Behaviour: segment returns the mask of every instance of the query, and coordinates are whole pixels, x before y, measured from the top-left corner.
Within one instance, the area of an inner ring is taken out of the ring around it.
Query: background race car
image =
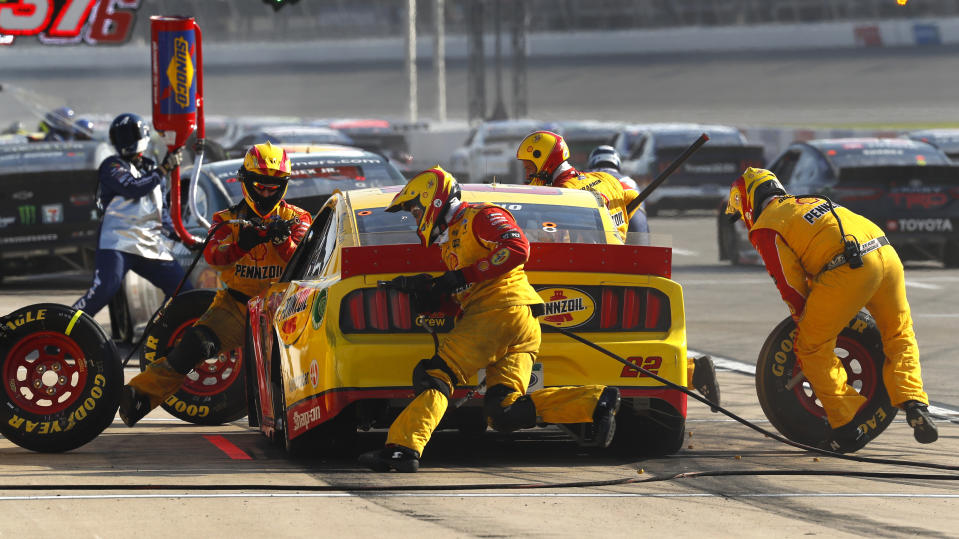
[[[874,139],[825,139],[793,144],[773,162],[770,168],[780,178],[788,192],[793,194],[823,193],[833,200],[870,219],[882,228],[903,259],[925,259],[940,260],[948,267],[959,267],[959,166],[951,162],[943,152],[926,143],[901,139]]]
[[[525,183],[522,164],[515,158],[519,143],[530,133],[541,130],[559,131],[558,124],[536,120],[518,119],[510,120],[485,122],[472,129],[463,145],[455,150],[449,159],[449,170],[461,181],[478,182],[489,182],[494,180],[500,183]]]
[[[645,202],[646,213],[652,217],[662,209],[713,209],[728,195],[729,185],[746,167],[761,167],[764,163],[764,148],[760,145],[750,144],[738,130],[730,126],[672,123],[627,125],[614,139],[613,145],[623,159],[621,171],[634,179],[641,188],[650,182],[704,132],[709,136],[709,141],[672,174],[668,181],[654,191]]]
[[[113,150],[109,144],[95,141],[70,141],[66,142],[41,142],[0,145],[0,182],[3,186],[0,196],[0,277],[51,272],[50,268],[92,270],[98,226],[95,198],[98,166]]]
[[[409,376],[416,362],[435,353],[427,329],[442,335],[455,321],[438,313],[417,319],[407,294],[378,287],[376,282],[404,274],[444,271],[438,247],[422,248],[417,241],[411,216],[383,211],[397,191],[398,187],[337,193],[326,203],[278,283],[249,302],[249,331],[245,354],[249,384],[249,423],[295,452],[301,448],[349,450],[357,429],[386,427],[414,395]],[[630,454],[670,454],[681,448],[685,426],[686,395],[555,332],[557,327],[572,330],[672,382],[686,385],[685,319],[681,286],[670,280],[671,249],[667,247],[620,245],[608,213],[589,192],[550,188],[498,184],[463,186],[464,200],[496,202],[512,213],[533,244],[526,268],[529,279],[546,303],[543,340],[531,387],[602,383],[619,387],[623,396],[614,446]],[[478,394],[459,407],[451,407],[440,427],[476,433],[487,430]],[[477,376],[455,391],[454,400],[464,398],[479,381]]]

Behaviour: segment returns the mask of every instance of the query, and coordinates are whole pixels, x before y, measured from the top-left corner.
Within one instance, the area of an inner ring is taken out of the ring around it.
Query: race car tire
[[[770,423],[784,436],[790,440],[807,445],[815,445],[826,439],[829,427],[825,420],[826,414],[807,380],[797,384],[790,390],[786,388],[787,383],[798,371],[793,345],[796,327],[791,318],[786,318],[775,327],[763,345],[756,365],[756,385],[759,402]],[[836,353],[846,369],[849,384],[856,388],[868,401],[858,415],[873,418],[867,421],[870,437],[875,439],[893,420],[899,409],[892,406],[882,378],[882,370],[884,359],[880,335],[874,319],[865,312],[859,312],[842,331],[837,339]]]
[[[120,393],[124,380],[120,357],[113,342],[101,327],[89,315],[63,305],[42,303],[24,307],[1,319],[3,328],[0,332],[0,372],[3,376],[3,388],[0,392],[0,434],[19,446],[33,451],[50,453],[69,451],[90,442],[111,424],[118,409]]]
[[[648,407],[637,406],[637,399],[623,398],[619,411],[616,416],[616,431],[610,449],[617,454],[627,457],[656,457],[674,454],[682,448],[685,432],[685,417],[665,401],[658,399],[650,399]]]
[[[242,348],[238,348],[209,359],[189,373],[178,391],[166,399],[162,406],[170,414],[184,421],[202,425],[218,425],[239,419],[247,415],[246,387]],[[172,300],[163,313],[149,329],[140,352],[140,370],[146,370],[147,365],[166,356],[183,334],[210,307],[216,292],[208,289],[195,289],[180,294]]]

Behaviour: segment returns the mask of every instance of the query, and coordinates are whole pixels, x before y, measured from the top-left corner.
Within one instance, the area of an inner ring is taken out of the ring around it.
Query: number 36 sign
[[[11,45],[16,36],[37,36],[44,44],[71,44],[83,41],[89,44],[107,43],[112,44],[124,43],[130,38],[140,0],[0,0],[0,44]]]

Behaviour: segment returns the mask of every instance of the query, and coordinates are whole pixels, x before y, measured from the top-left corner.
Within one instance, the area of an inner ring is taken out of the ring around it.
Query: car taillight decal
[[[340,329],[345,334],[410,333],[427,331],[414,323],[417,316],[413,311],[409,294],[392,290],[373,288],[352,290],[341,302],[340,313]],[[437,333],[447,333],[453,326],[453,317],[440,313],[432,313],[423,319]]]

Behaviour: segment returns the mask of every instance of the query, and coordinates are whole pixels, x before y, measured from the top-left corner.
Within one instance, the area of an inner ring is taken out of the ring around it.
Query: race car
[[[959,164],[952,163],[942,151],[926,143],[902,138],[840,138],[791,143],[768,168],[775,173],[789,194],[824,194],[835,202],[865,216],[881,227],[903,260],[929,259],[942,261],[946,267],[959,267],[959,201]],[[749,244],[743,225],[732,225],[721,211],[717,220],[721,259],[729,259],[736,263],[762,262]]]
[[[64,142],[38,142],[0,145],[0,182],[4,187],[0,196],[0,277],[49,273],[52,268],[92,271],[98,226],[95,198],[99,163],[114,151],[109,144],[96,141],[68,141]]]
[[[586,166],[589,155],[597,146],[610,144],[611,140],[622,128],[622,124],[611,122],[587,121],[561,121],[557,122],[559,130],[570,150],[570,163],[579,170],[586,170]]]
[[[241,136],[231,147],[226,149],[226,157],[231,158],[238,158],[243,157],[248,149],[255,144],[269,141],[275,145],[299,144],[304,145],[322,145],[335,144],[343,146],[353,146],[355,141],[340,131],[326,127],[302,125],[279,125],[262,127],[250,133]]]
[[[555,123],[524,119],[484,122],[471,130],[465,142],[450,155],[449,162],[449,170],[460,180],[478,183],[496,181],[502,183],[525,183],[522,164],[515,158],[519,143],[529,134],[541,130],[559,132],[559,125]]]
[[[414,168],[413,159],[405,133],[397,128],[395,124],[387,120],[381,119],[359,119],[314,120],[311,125],[328,127],[341,133],[353,141],[349,144],[387,157],[405,177],[411,177],[420,171]]]
[[[728,194],[730,184],[746,167],[761,167],[764,163],[764,148],[760,145],[749,144],[746,138],[737,129],[728,126],[679,123],[652,123],[626,126],[613,140],[613,145],[622,158],[621,171],[634,179],[642,189],[703,133],[709,135],[709,141],[672,174],[668,181],[652,192],[645,202],[646,214],[653,216],[663,209],[714,209]]]
[[[378,282],[403,274],[444,271],[438,247],[420,247],[412,218],[402,213],[383,212],[401,186],[337,192],[325,204],[278,282],[249,301],[248,339],[243,351],[248,383],[249,423],[290,450],[349,448],[357,429],[385,428],[414,396],[410,375],[416,362],[435,353],[431,331],[441,337],[455,322],[439,313],[416,317],[407,294],[378,287]],[[529,391],[546,386],[605,384],[619,387],[623,397],[613,446],[630,454],[671,454],[681,449],[686,415],[686,394],[559,333],[557,328],[568,329],[675,384],[685,385],[687,361],[683,296],[680,285],[671,280],[671,247],[623,245],[605,207],[588,191],[495,184],[462,184],[465,201],[498,203],[511,212],[531,241],[531,257],[525,266],[530,282],[544,300],[543,339]],[[479,375],[454,391],[453,400],[466,399],[462,406],[452,406],[440,426],[475,434],[487,430],[479,394],[469,394],[479,384]]]

